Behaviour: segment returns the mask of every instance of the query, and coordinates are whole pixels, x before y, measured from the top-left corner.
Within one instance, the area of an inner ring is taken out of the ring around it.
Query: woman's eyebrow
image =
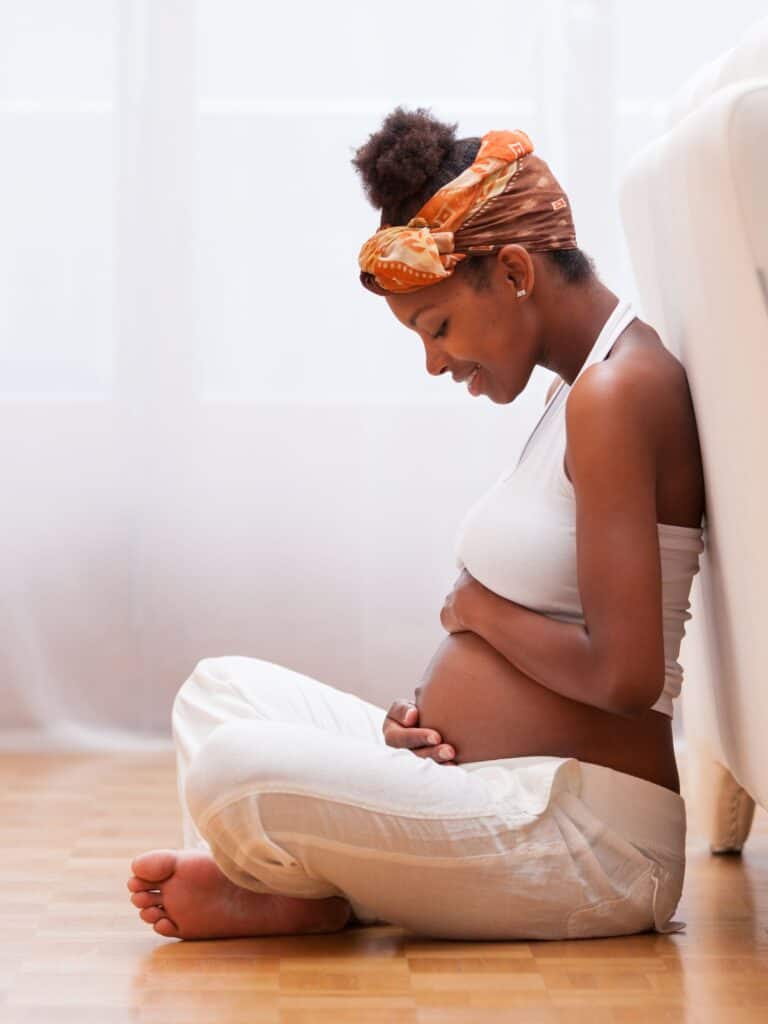
[[[411,326],[416,326],[416,320],[421,313],[429,309],[434,308],[434,304],[429,304],[419,308],[412,316],[409,322]]]

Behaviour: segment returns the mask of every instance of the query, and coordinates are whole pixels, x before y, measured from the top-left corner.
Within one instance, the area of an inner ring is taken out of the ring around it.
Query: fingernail
[[[439,736],[438,736],[434,734],[429,734],[428,737],[428,742],[432,744],[436,744],[439,743]]]
[[[448,759],[452,756],[452,752],[449,747],[441,746],[438,751],[438,754],[441,759]]]

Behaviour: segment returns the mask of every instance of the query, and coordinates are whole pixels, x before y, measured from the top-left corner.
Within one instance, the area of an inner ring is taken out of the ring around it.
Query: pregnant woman
[[[685,922],[671,920],[681,895],[685,868],[686,815],[673,750],[671,720],[683,674],[677,658],[703,542],[704,484],[695,418],[684,369],[648,324],[598,279],[592,261],[578,248],[568,198],[524,131],[500,130],[461,140],[427,111],[395,109],[353,157],[369,198],[381,213],[380,227],[359,251],[360,279],[424,345],[428,373],[446,373],[497,404],[514,402],[537,364],[557,373],[544,408],[518,459],[468,511],[457,531],[455,557],[460,573],[439,614],[445,636],[412,693],[385,709],[280,664],[240,655],[204,658],[181,687],[172,706],[185,849],[149,851],[134,858],[128,888],[142,918],[161,935],[183,939],[322,932],[381,920],[436,937],[459,939],[558,939],[680,930]]]

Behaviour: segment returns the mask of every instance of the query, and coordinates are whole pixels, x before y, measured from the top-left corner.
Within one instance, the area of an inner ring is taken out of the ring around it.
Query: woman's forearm
[[[464,627],[480,636],[518,669],[540,684],[566,697],[624,717],[633,717],[617,706],[610,678],[597,662],[588,632],[582,624],[562,622],[501,597],[476,580],[462,595],[460,617]]]

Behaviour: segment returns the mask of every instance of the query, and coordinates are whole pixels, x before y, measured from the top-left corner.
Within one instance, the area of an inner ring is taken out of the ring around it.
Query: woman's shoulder
[[[684,365],[664,344],[656,330],[636,319],[619,337],[608,358],[590,366],[575,383],[568,398],[567,416],[570,426],[567,440],[578,442],[578,433],[587,438],[598,430],[603,437],[611,436],[614,422],[617,427],[617,436],[643,438],[647,443],[646,451],[653,452],[657,469],[658,521],[682,525],[700,523],[704,502],[703,470],[693,402]]]
[[[687,417],[690,412],[690,390],[684,365],[665,345],[653,327],[636,317],[625,329],[613,345],[608,357],[588,367],[571,389],[567,402],[574,408],[600,400],[631,403],[640,416],[647,431],[661,441],[680,424],[680,416]]]

